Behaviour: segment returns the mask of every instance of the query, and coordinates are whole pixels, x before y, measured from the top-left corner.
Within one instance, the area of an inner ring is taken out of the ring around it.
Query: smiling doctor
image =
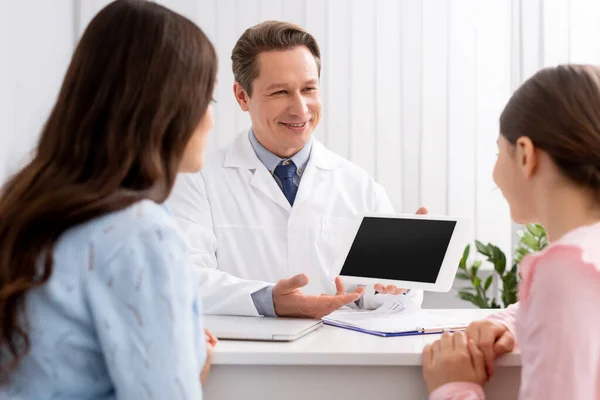
[[[321,317],[348,303],[364,308],[376,308],[386,296],[406,296],[420,306],[423,296],[420,290],[406,292],[396,286],[357,288],[353,293],[346,293],[341,281],[331,277],[345,237],[351,228],[355,213],[372,212],[392,213],[393,209],[384,189],[359,167],[329,150],[311,135],[321,118],[320,75],[320,50],[314,37],[298,26],[283,22],[268,21],[247,29],[238,40],[232,52],[235,97],[241,109],[251,115],[252,129],[237,137],[229,146],[207,157],[204,169],[196,174],[180,175],[170,199],[170,209],[186,237],[197,271],[206,313],[242,315]]]

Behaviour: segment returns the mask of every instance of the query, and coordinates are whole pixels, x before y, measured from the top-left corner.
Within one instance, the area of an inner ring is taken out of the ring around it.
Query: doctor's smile
[[[279,122],[280,125],[284,127],[293,132],[303,132],[304,130],[307,126],[308,122],[298,123],[289,123]]]

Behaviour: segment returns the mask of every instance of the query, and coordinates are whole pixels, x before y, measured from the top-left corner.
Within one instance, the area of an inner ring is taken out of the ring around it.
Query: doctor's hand
[[[464,332],[459,331],[452,334],[447,332],[442,335],[441,339],[436,341],[432,344],[425,347],[423,351],[423,374],[430,394],[439,387],[452,382],[471,382],[482,386],[488,379],[484,356],[473,340],[469,340]]]
[[[218,341],[216,337],[209,331],[205,328],[206,344],[206,349],[207,353],[206,356],[206,360],[201,372],[200,379],[202,385],[205,385],[207,380],[211,365],[212,359],[212,350],[216,345]]]
[[[415,214],[420,215],[424,215],[428,214],[428,209],[424,207],[420,207]]]
[[[299,317],[319,319],[342,307],[359,299],[364,292],[364,288],[360,287],[353,292],[347,294],[339,276],[335,281],[337,290],[335,295],[324,295],[318,296],[306,295],[299,290],[308,283],[308,277],[304,274],[300,274],[288,279],[283,279],[277,282],[273,289],[273,298],[275,313],[281,317]]]
[[[375,290],[377,294],[388,294],[399,295],[405,292],[406,292],[407,289],[399,288],[397,286],[393,285],[389,285],[385,286],[382,284],[375,284],[374,286],[374,290]]]

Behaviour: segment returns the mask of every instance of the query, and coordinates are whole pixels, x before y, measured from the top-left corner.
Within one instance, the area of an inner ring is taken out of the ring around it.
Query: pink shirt
[[[570,232],[543,251],[525,258],[520,269],[522,278],[519,288],[520,302],[489,318],[505,324],[516,338],[522,355],[522,376],[519,398],[529,400],[600,399],[600,222]],[[431,394],[430,400],[483,400],[485,396],[480,386],[471,383],[457,382],[444,385]]]

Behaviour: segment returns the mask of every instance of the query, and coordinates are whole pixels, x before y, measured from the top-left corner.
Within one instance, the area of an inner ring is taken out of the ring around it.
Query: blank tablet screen
[[[435,283],[456,225],[456,221],[420,219],[404,219],[392,218],[364,217],[339,275],[348,276],[430,283]]]

